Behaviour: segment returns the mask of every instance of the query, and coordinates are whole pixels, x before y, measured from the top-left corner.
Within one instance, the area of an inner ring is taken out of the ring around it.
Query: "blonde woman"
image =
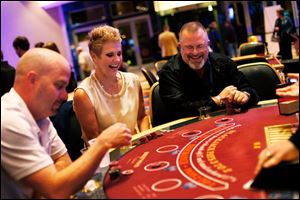
[[[94,28],[89,34],[89,52],[95,64],[95,71],[80,84],[75,91],[74,96],[74,110],[82,128],[83,134],[82,136],[85,142],[98,136],[106,128],[118,122],[125,123],[130,129],[132,134],[136,134],[136,126],[141,131],[145,130],[149,128],[149,119],[145,112],[142,91],[138,76],[132,73],[127,73],[119,71],[123,61],[121,41],[119,30],[107,25]]]

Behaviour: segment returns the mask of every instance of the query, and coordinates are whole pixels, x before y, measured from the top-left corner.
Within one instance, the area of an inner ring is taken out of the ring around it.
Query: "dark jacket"
[[[236,86],[239,91],[247,91],[250,95],[250,100],[241,108],[244,110],[254,105],[256,105],[259,100],[258,94],[256,92],[249,84],[242,72],[238,71],[234,62],[226,56],[215,53],[209,53],[208,60],[204,66],[204,74],[202,79],[197,72],[189,67],[182,59],[180,54],[173,56],[164,66],[159,73],[160,96],[172,116],[173,120],[185,117],[194,116],[198,116],[198,108],[205,106],[210,106],[212,111],[222,109],[214,103],[211,97],[216,96],[227,86],[232,85]]]
[[[10,91],[10,90],[13,86],[15,77],[15,68],[10,65],[7,61],[1,61],[1,97],[6,93]]]

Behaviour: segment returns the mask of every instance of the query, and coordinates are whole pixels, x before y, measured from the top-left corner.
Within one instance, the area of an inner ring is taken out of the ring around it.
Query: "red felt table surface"
[[[244,185],[254,178],[254,170],[257,160],[257,156],[262,149],[266,147],[266,140],[264,130],[265,126],[294,123],[298,121],[296,115],[286,116],[279,115],[278,106],[272,106],[259,108],[251,109],[244,113],[233,115],[224,115],[193,123],[177,129],[162,136],[140,145],[130,151],[121,157],[119,161],[122,171],[130,169],[134,170],[134,173],[130,175],[121,175],[117,180],[110,180],[109,174],[106,174],[104,181],[104,189],[108,198],[267,198],[266,193],[262,191],[250,189]],[[221,126],[217,123],[223,118],[231,118],[226,123]],[[156,166],[151,167],[152,163]]]

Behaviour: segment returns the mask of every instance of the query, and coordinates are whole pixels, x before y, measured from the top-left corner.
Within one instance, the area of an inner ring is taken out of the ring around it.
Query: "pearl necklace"
[[[104,91],[112,95],[114,95],[120,92],[120,88],[121,84],[119,84],[119,82],[121,79],[121,77],[117,76],[116,75],[116,80],[117,78],[116,82],[114,82],[107,87],[103,86],[105,85],[101,83],[100,80],[98,81],[101,87],[101,89],[102,87]]]

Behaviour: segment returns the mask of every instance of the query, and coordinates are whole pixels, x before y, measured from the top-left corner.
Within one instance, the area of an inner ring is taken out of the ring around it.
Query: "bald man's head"
[[[183,25],[179,33],[179,39],[181,42],[184,33],[190,33],[201,32],[201,33],[206,40],[208,40],[208,37],[207,32],[204,26],[199,22],[196,22],[192,21],[194,22],[189,22]]]
[[[63,56],[54,51],[43,48],[36,48],[28,51],[21,57],[16,69],[16,76],[14,85],[14,89],[21,97],[26,104],[28,108],[35,120],[39,120],[55,114],[63,101],[67,100],[68,95],[67,94],[66,87],[69,81],[71,72],[69,64]]]

